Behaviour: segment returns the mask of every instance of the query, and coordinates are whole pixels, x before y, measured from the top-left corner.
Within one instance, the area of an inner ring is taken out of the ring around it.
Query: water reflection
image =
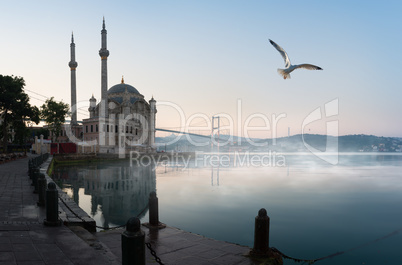
[[[216,179],[216,186],[219,186],[219,172],[220,168],[219,165],[217,166],[211,166],[211,186],[214,186],[214,173],[215,171]]]
[[[101,214],[101,226],[107,227],[112,224],[117,225],[123,224],[131,217],[136,216],[143,217],[147,212],[143,210],[147,207],[149,193],[156,190],[156,175],[152,164],[142,166],[134,165],[130,166],[129,161],[119,161],[114,163],[94,163],[84,166],[56,167],[52,176],[59,186],[71,194],[74,200],[81,208],[85,207],[85,202],[79,202],[80,192],[83,188],[83,195],[90,196],[90,205],[87,205],[88,210],[84,209],[93,217]]]
[[[158,189],[160,220],[166,224],[209,237],[249,246],[253,245],[254,219],[259,209],[265,207],[271,219],[270,243],[287,254],[300,258],[316,258],[365,244],[401,228],[402,214],[400,207],[402,200],[402,156],[398,154],[389,155],[385,154],[340,154],[338,166],[329,165],[313,155],[284,154],[286,164],[273,162],[283,160],[269,160],[270,155],[249,153],[250,163],[241,156],[220,154],[218,158],[206,153],[194,161],[175,161],[159,163],[153,172],[153,166],[130,168],[128,162],[114,161],[102,165],[94,164],[56,169],[57,178],[69,193],[87,213],[91,213],[98,224],[121,225],[130,217],[139,213],[146,204],[149,192]],[[368,246],[329,260],[319,261],[323,264],[401,264],[402,258],[399,250],[402,240],[402,234],[397,234]]]

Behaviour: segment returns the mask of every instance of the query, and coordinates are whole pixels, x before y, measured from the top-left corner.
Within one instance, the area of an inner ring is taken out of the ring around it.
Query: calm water
[[[250,154],[247,158],[224,154],[219,157],[207,154],[186,165],[187,161],[178,160],[167,163],[152,163],[144,160],[145,166],[139,166],[127,160],[99,164],[93,163],[85,165],[56,167],[53,178],[72,198],[102,226],[112,226],[124,224],[128,218],[139,215],[146,206],[149,192],[156,189],[159,200],[159,213],[160,221],[184,230],[221,240],[252,246],[253,242],[254,220],[259,208],[266,208],[271,219],[270,244],[290,256],[305,259],[312,259],[351,249],[343,255],[317,262],[317,264],[402,264],[402,170],[402,156],[393,154],[347,154],[339,156],[339,165],[332,166],[311,155],[289,155],[279,156]],[[141,215],[141,222],[148,222],[148,214],[146,209]],[[397,230],[401,230],[391,236],[386,236]],[[284,264],[295,264],[289,260]]]

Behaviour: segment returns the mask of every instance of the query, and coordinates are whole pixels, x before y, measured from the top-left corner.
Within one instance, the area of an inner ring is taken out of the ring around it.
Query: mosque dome
[[[121,104],[126,100],[123,98],[127,97],[125,99],[132,104],[143,97],[136,88],[128,84],[124,84],[124,78],[122,78],[121,83],[113,86],[107,91],[108,98],[120,104]]]
[[[124,80],[122,83],[112,86],[107,92],[108,95],[112,94],[121,93],[125,93],[125,92],[127,88],[127,92],[130,93],[140,94],[138,90],[134,87],[130,85],[124,83]]]

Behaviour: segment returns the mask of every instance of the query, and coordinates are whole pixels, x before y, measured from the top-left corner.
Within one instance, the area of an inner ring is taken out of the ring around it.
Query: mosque
[[[64,131],[64,137],[69,139],[70,142],[75,142],[79,145],[77,152],[87,153],[92,152],[117,154],[128,153],[129,151],[150,152],[155,152],[155,138],[156,102],[153,97],[147,102],[135,87],[125,83],[123,77],[120,83],[108,88],[107,60],[109,55],[107,48],[107,31],[105,25],[104,18],[101,33],[101,49],[98,51],[101,58],[101,99],[98,104],[93,95],[89,100],[89,118],[83,119],[82,125],[77,123],[76,98],[76,69],[78,65],[75,59],[75,48],[74,37],[72,36],[70,47],[71,58],[69,65],[71,72],[71,98],[72,114],[70,128]]]

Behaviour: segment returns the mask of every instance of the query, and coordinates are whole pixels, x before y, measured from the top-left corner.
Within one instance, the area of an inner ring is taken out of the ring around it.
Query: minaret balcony
[[[100,48],[99,55],[100,55],[102,59],[106,59],[109,55],[109,51],[106,49],[102,48],[101,50]]]
[[[74,61],[70,61],[69,63],[69,67],[72,69],[73,69],[77,68],[78,64],[78,63]]]

